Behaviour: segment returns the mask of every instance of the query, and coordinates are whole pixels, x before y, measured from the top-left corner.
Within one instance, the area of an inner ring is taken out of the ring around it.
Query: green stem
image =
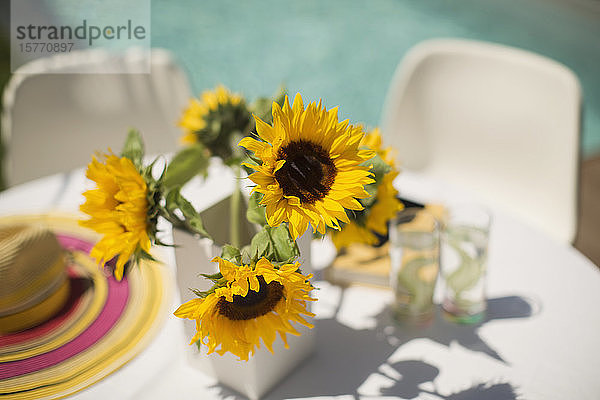
[[[240,203],[241,199],[240,176],[240,171],[239,166],[233,166],[232,168],[234,172],[234,190],[231,197],[230,208],[230,244],[234,247],[239,248],[240,244]]]

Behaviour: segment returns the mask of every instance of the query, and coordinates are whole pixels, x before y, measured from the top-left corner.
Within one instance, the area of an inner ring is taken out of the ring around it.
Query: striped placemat
[[[95,233],[78,226],[75,218],[66,216],[46,215],[13,216],[0,218],[0,224],[37,222],[41,221],[55,232],[60,243],[70,254],[68,265],[68,277],[70,285],[69,297],[65,306],[49,320],[26,331],[0,336],[0,397],[10,399],[60,398],[86,388],[118,369],[134,357],[149,343],[169,312],[172,283],[166,268],[158,263],[144,262],[138,267],[131,268],[121,283],[100,269],[89,256],[89,251],[98,237]]]

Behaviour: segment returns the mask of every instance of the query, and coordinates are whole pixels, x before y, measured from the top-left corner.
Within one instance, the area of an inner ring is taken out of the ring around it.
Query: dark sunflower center
[[[337,170],[334,163],[329,156],[328,152],[319,145],[309,141],[299,140],[301,141],[292,142],[278,150],[277,157],[278,160],[287,160],[282,168],[275,172],[275,177],[277,181],[282,189],[284,195],[298,197],[302,203],[312,204],[317,201],[325,197],[329,192],[334,182],[336,176]]]
[[[275,281],[267,284],[262,276],[258,276],[259,286],[259,292],[249,290],[246,296],[233,295],[233,302],[228,302],[224,297],[220,297],[217,307],[219,314],[224,316],[231,320],[247,320],[259,317],[273,311],[275,307],[283,297],[283,285]]]

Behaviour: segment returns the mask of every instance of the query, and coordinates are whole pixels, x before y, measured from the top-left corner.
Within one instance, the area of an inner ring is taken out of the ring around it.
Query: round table
[[[424,328],[397,325],[391,320],[388,308],[392,298],[391,291],[367,286],[338,287],[322,280],[316,270],[316,294],[319,300],[315,305],[317,341],[317,350],[287,378],[266,395],[268,399],[293,398],[325,398],[348,399],[362,398],[441,399],[596,399],[600,397],[600,380],[595,376],[600,368],[600,347],[596,338],[600,328],[600,315],[594,307],[600,303],[600,273],[595,265],[572,247],[555,241],[502,210],[494,209],[490,242],[487,285],[488,309],[486,320],[474,325],[459,325],[445,320],[438,311],[432,324]],[[95,399],[107,397],[156,399],[171,398],[222,399],[240,396],[186,364],[184,353],[189,339],[184,337],[181,321],[171,316],[147,349],[122,368],[96,384],[74,396],[79,399]],[[84,178],[83,169],[32,181],[0,193],[0,215],[27,214],[52,211],[75,212],[83,201],[82,191],[94,185]],[[443,202],[470,199],[467,193],[405,170],[395,183],[403,196],[420,202]],[[223,180],[210,178],[199,189],[213,188],[213,193],[230,190]],[[174,265],[173,251],[163,248],[166,265]],[[173,310],[180,300],[173,298]]]

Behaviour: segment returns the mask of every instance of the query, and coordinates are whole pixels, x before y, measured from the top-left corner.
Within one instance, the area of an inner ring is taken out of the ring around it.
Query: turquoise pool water
[[[197,93],[220,82],[250,98],[275,92],[283,82],[292,93],[299,91],[309,100],[323,98],[327,106],[340,105],[340,116],[371,126],[378,124],[386,91],[394,70],[404,54],[411,46],[425,39],[437,37],[457,37],[492,41],[530,50],[558,60],[574,70],[581,80],[585,98],[582,140],[583,157],[588,158],[600,152],[600,10],[577,8],[542,0],[308,0],[293,2],[275,0],[253,1],[220,0],[208,1],[184,0],[175,1],[152,0],[152,46],[168,48],[174,53],[189,75],[192,86]],[[74,0],[65,0],[60,4],[67,5]]]

